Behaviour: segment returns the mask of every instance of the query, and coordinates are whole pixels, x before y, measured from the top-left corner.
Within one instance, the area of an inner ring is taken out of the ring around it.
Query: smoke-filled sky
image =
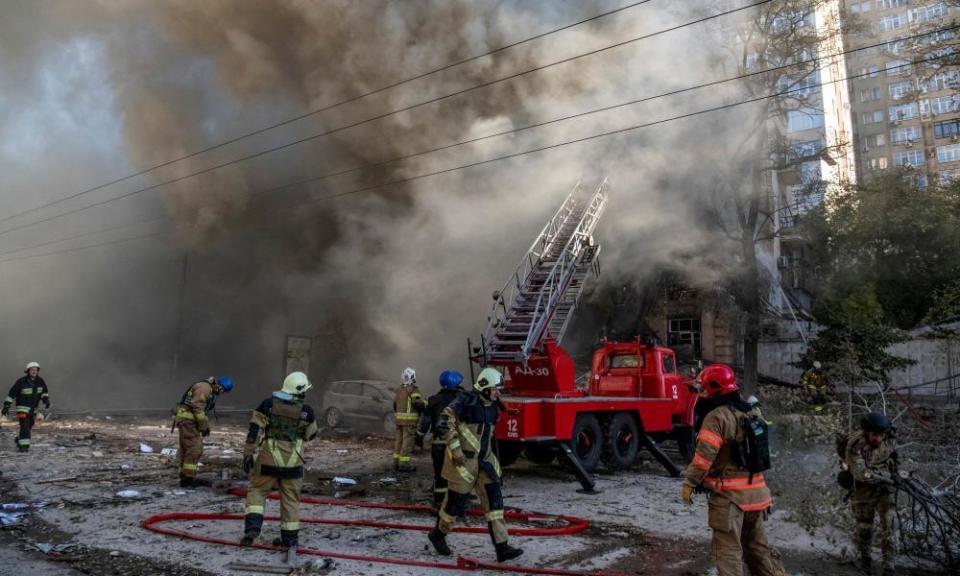
[[[737,127],[737,113],[701,117],[327,200],[323,197],[714,105],[736,97],[736,90],[716,89],[620,109],[369,170],[278,190],[278,186],[462,140],[694,84],[731,74],[712,67],[721,49],[714,26],[693,26],[468,93],[64,217],[31,223],[249,154],[695,18],[712,2],[652,2],[351,103],[37,212],[0,223],[0,365],[11,384],[27,361],[39,361],[59,408],[165,407],[194,379],[221,372],[234,376],[240,390],[222,403],[245,406],[280,385],[287,334],[315,336],[311,376],[317,383],[344,378],[397,379],[402,367],[414,366],[428,389],[443,368],[467,369],[465,338],[482,332],[492,291],[500,287],[540,228],[578,179],[595,185],[606,174],[612,182],[610,207],[602,225],[604,281],[611,286],[640,281],[660,265],[694,254],[709,262],[718,243],[697,223],[716,163],[724,160],[723,134]],[[386,1],[226,0],[0,0],[0,219],[417,74],[624,5],[624,0],[547,2],[448,0]],[[146,238],[83,250],[63,251],[142,235]],[[105,228],[108,232],[57,244],[46,243]],[[57,255],[10,260],[57,250]]]

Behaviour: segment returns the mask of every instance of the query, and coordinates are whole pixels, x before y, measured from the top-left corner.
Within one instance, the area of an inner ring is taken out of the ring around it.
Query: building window
[[[885,43],[883,47],[884,52],[895,55],[903,51],[907,48],[907,41],[900,39],[902,40],[896,40]]]
[[[891,8],[895,7],[904,6],[912,4],[912,0],[876,0],[876,6],[878,10],[882,10]]]
[[[877,110],[872,112],[862,112],[861,117],[862,124],[869,124],[882,123],[884,120],[884,112],[881,110]]]
[[[901,168],[911,168],[921,166],[924,162],[923,152],[919,150],[909,150],[905,151],[899,151],[894,154],[894,166]]]
[[[938,122],[934,124],[935,138],[952,138],[960,135],[960,119],[951,120],[942,122]]]
[[[932,98],[928,101],[923,101],[922,104],[923,111],[925,115],[931,113],[935,115],[940,114],[944,114],[954,112],[960,110],[960,95],[952,95]]]
[[[910,94],[914,90],[914,86],[913,82],[909,80],[905,80],[888,85],[889,97],[891,99],[898,100]]]
[[[881,92],[879,87],[873,87],[875,88],[861,89],[860,92],[860,102],[868,102],[878,100],[880,99]]]
[[[879,28],[880,32],[886,32],[899,29],[905,26],[908,20],[907,13],[900,13],[898,14],[894,14],[881,17],[879,21]]]
[[[911,103],[894,106],[889,107],[889,116],[892,122],[914,118],[918,116],[918,104],[912,101]]]
[[[867,152],[873,149],[881,147],[886,145],[886,138],[884,134],[877,134],[875,135],[866,136],[862,138],[862,145],[863,151]]]
[[[937,146],[937,157],[939,162],[954,162],[960,160],[960,144],[950,144],[952,145]]]
[[[921,91],[925,93],[930,92],[946,90],[954,90],[960,87],[960,71],[954,70],[950,70],[935,74],[925,81],[919,81]]]
[[[813,157],[819,154],[825,147],[825,143],[823,139],[795,142],[790,143],[788,149],[788,160],[795,161],[801,159]]]
[[[820,89],[819,82],[819,70],[813,70],[798,78],[787,76],[780,77],[778,81],[778,88],[780,92],[787,93],[791,96],[806,96]]]
[[[909,61],[905,60],[895,60],[885,63],[885,72],[888,77],[897,76],[909,76],[912,72],[912,68]]]
[[[701,348],[701,323],[699,318],[675,318],[668,320],[668,345],[676,350],[678,356],[685,357],[699,357]],[[682,347],[685,348],[684,353],[677,349]]]
[[[928,184],[928,175],[924,173],[919,174],[912,174],[908,176],[909,181],[911,181],[915,187],[922,190],[927,188]]]
[[[960,178],[960,169],[951,169],[949,170],[941,170],[938,175],[940,184],[945,185],[949,184],[955,181]]]
[[[918,142],[921,138],[921,130],[919,126],[905,126],[892,129],[890,132],[891,142],[896,145]]]
[[[945,18],[948,12],[948,6],[943,2],[939,3],[915,8],[909,11],[909,21],[912,23],[920,23]]]
[[[888,165],[888,161],[886,157],[881,157],[879,158],[872,158],[868,159],[868,169],[875,170],[886,169]]]
[[[809,108],[788,111],[788,119],[787,126],[788,132],[794,132],[818,128],[823,126],[823,112],[821,111]]]
[[[877,77],[879,74],[879,67],[875,65],[871,65],[871,66],[861,69],[861,77],[866,76],[873,77]]]
[[[872,5],[872,1],[865,1],[861,2],[855,2],[850,5],[850,9],[851,13],[856,14],[867,12],[871,11]]]

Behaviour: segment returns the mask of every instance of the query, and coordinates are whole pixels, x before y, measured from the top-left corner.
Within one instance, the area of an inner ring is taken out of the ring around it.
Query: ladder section
[[[503,289],[494,293],[494,304],[483,339],[483,353],[488,363],[526,361],[534,350],[539,349],[549,335],[561,342],[590,272],[598,273],[599,245],[595,244],[592,235],[607,204],[607,183],[606,178],[591,195],[585,194],[579,183],[574,188],[534,242]]]

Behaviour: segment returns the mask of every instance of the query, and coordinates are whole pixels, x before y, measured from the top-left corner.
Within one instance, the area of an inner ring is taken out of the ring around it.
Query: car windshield
[[[634,368],[638,367],[638,358],[636,354],[628,354],[624,355],[616,355],[610,357],[610,368],[614,369],[619,368]]]

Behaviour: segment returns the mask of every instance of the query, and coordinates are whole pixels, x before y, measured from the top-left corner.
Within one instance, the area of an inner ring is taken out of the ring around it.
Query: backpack
[[[750,473],[750,483],[754,475],[769,470],[771,466],[769,443],[768,424],[760,415],[741,412],[738,416],[742,431],[742,439],[733,445],[731,454],[736,464]],[[731,406],[736,415],[736,410]]]

